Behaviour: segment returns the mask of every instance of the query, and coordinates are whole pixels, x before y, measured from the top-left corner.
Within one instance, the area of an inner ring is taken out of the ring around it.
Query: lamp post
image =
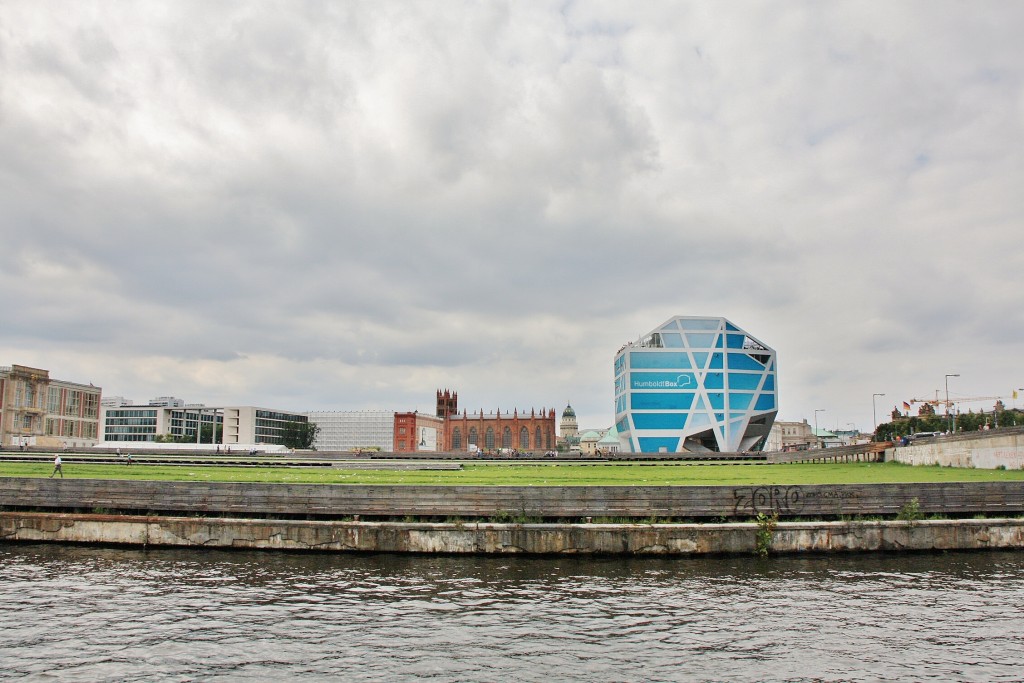
[[[876,398],[881,396],[882,398],[887,394],[883,393],[875,393],[872,395],[873,413],[873,435],[877,430]]]
[[[959,374],[945,374],[945,383],[946,403],[945,401],[947,420],[949,434],[954,432],[953,427],[950,417],[951,417],[949,400],[948,381],[949,377],[959,377]]]
[[[820,443],[818,435],[818,420],[817,416],[819,412],[825,412],[825,409],[815,409],[814,414],[814,418],[815,426],[814,431],[815,447],[818,448],[820,447]]]

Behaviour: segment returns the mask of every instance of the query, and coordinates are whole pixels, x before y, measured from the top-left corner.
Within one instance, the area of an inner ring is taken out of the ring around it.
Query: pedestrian
[[[130,452],[128,452],[126,456],[126,464],[130,466],[132,463],[132,456]]]
[[[55,474],[60,473],[62,479],[63,478],[62,465],[62,460],[59,454],[55,456],[54,465],[54,470],[49,477],[52,478]]]

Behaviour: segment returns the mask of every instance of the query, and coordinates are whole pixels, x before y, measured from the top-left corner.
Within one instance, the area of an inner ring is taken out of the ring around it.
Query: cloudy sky
[[[139,401],[167,394],[206,404],[249,404],[293,410],[433,409],[436,388],[454,388],[469,411],[575,407],[584,428],[612,423],[612,359],[618,348],[675,315],[723,315],[778,351],[781,420],[817,419],[826,427],[871,429],[873,392],[880,422],[896,402],[943,392],[947,372],[952,396],[1004,396],[1024,385],[1022,279],[1024,272],[1024,4],[1008,2],[329,2],[11,2],[0,7],[0,365],[26,364]]]

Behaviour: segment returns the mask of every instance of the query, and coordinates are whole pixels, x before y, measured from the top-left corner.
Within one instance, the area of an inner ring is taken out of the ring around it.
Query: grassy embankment
[[[935,482],[1024,481],[1024,470],[992,470],[910,466],[892,463],[799,464],[779,465],[724,464],[720,465],[669,464],[505,465],[467,465],[461,470],[346,470],[341,467],[280,468],[266,467],[123,465],[79,464],[66,462],[63,468],[66,478],[136,480],[389,485],[471,485],[562,486],[585,485],[596,486],[731,485],[794,485]],[[0,477],[47,477],[53,465],[29,463],[0,463]]]

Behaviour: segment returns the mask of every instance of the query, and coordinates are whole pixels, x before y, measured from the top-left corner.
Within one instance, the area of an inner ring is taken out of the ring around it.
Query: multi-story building
[[[179,398],[172,401],[156,399],[145,405],[125,405],[104,407],[102,411],[103,439],[105,445],[132,444],[155,442],[158,435],[166,435],[180,439],[201,441],[227,447],[240,447],[283,444],[283,432],[290,423],[305,423],[309,420],[305,414],[247,406],[212,407],[199,404],[186,405]]]
[[[766,438],[777,413],[776,356],[773,350],[724,318],[676,316],[620,349],[614,359],[616,427],[623,451],[636,452],[746,451],[758,447]]]
[[[814,447],[815,439],[813,428],[805,418],[799,422],[779,421],[774,422],[770,431],[764,450],[769,451],[783,451],[806,450]]]
[[[444,440],[445,436],[445,420],[439,417],[417,412],[410,413],[396,413],[394,419],[394,430],[393,443],[395,452],[426,452],[447,451],[448,447]]]
[[[378,450],[388,452],[496,451],[500,449],[537,451],[554,449],[555,440],[555,410],[543,410],[520,414],[518,410],[507,412],[459,414],[457,392],[438,390],[436,396],[436,413],[381,411],[313,411],[306,414],[319,428],[315,446],[322,451]]]
[[[395,411],[387,410],[370,410],[366,411],[312,411],[306,413],[309,421],[316,424],[319,429],[315,440],[315,446],[318,451],[339,451],[378,450],[388,452],[394,451],[395,425]]]
[[[101,388],[67,381],[50,378],[48,370],[18,365],[0,367],[0,446],[34,446],[51,447],[96,445],[98,438]]]

